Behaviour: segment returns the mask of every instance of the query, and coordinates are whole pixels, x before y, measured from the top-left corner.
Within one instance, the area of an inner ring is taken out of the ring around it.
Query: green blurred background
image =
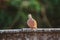
[[[32,14],[33,18],[37,21],[38,25],[38,28],[60,28],[60,0],[0,0],[0,29],[15,29],[24,28],[28,28],[27,23],[26,23],[28,19],[28,14]]]

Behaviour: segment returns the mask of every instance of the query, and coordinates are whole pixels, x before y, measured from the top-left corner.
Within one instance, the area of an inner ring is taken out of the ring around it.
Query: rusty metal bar
[[[20,29],[10,29],[0,30],[0,40],[60,40],[60,28],[39,28],[35,30],[31,30],[30,28],[24,28]]]

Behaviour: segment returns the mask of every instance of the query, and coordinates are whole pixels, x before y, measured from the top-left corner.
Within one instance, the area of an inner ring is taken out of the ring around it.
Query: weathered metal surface
[[[23,28],[25,29],[12,29],[0,30],[0,40],[60,40],[60,28],[56,28],[58,29],[54,28],[41,28],[34,30],[32,30],[28,28]]]

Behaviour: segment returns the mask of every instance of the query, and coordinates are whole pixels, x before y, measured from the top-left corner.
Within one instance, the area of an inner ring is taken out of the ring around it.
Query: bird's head
[[[32,15],[30,14],[28,14],[28,18],[32,18]]]

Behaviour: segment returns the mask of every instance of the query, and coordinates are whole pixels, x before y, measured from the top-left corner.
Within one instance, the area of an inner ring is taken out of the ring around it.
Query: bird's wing
[[[28,20],[27,24],[28,24],[29,27],[33,28],[37,28],[37,23],[34,19],[32,20]]]
[[[29,27],[33,27],[34,25],[34,21],[32,20],[28,20],[27,23]]]

